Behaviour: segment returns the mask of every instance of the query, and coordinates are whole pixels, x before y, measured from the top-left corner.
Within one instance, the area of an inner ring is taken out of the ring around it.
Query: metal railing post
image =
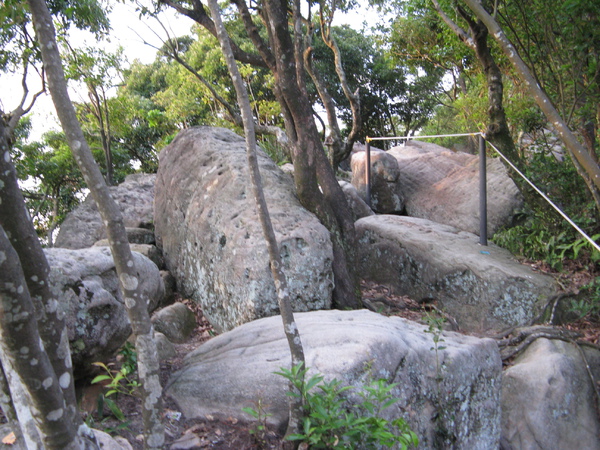
[[[479,134],[479,181],[480,227],[480,244],[486,246],[488,245],[487,232],[487,184],[486,161],[486,144],[483,136]]]
[[[371,176],[370,139],[368,136],[366,139],[366,158],[365,169],[366,199],[366,204],[371,208]]]

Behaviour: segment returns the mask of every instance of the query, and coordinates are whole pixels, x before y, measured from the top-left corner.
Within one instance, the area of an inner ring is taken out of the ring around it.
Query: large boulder
[[[66,316],[66,320],[75,376],[80,377],[89,373],[93,362],[105,361],[115,353],[124,343],[131,333],[131,328],[120,290],[114,262],[109,249],[104,246],[77,250],[58,248],[50,248],[44,250],[50,266],[49,281],[56,296],[61,299],[60,305]],[[143,292],[148,301],[149,312],[155,309],[164,295],[164,286],[157,267],[147,258],[133,251],[133,256]]]
[[[269,266],[269,259],[264,237],[256,209],[247,163],[244,139],[227,129],[199,127],[183,131],[159,155],[155,205],[155,229],[158,245],[162,247],[167,267],[175,276],[180,293],[200,304],[206,317],[218,331],[228,330],[248,321],[278,313],[277,297]],[[333,255],[329,233],[312,214],[302,208],[295,194],[292,180],[277,167],[260,149],[258,157],[266,198],[279,246],[294,311],[330,308],[333,279],[331,266]]]
[[[400,174],[397,160],[390,154],[382,150],[372,148],[370,152],[371,170],[370,177],[370,202],[372,210],[378,213],[401,213],[404,209],[404,200],[401,193],[401,187],[398,183]],[[366,151],[353,153],[351,158],[352,178],[352,184],[356,189],[363,200],[367,201],[367,188],[365,171],[366,165]]]
[[[456,320],[463,331],[482,332],[529,324],[538,317],[556,291],[552,278],[535,272],[528,266],[519,264],[509,252],[495,245],[483,246],[478,244],[479,238],[473,234],[423,219],[386,215],[380,215],[363,218],[356,222],[359,259],[359,271],[365,279],[389,286],[398,294],[408,296],[418,301],[437,301],[439,306]]]
[[[479,234],[479,163],[478,156],[460,152],[454,152],[434,144],[416,141],[409,141],[406,146],[395,147],[386,152],[397,160],[399,173],[399,189],[404,199],[407,215],[427,219],[452,226],[461,230]],[[510,224],[516,212],[521,209],[523,202],[517,187],[508,176],[505,168],[499,159],[487,158],[487,200],[488,236],[492,235],[501,227]]]
[[[442,448],[487,449],[498,448],[500,433],[500,382],[502,366],[497,346],[494,341],[447,332],[442,335],[444,349],[433,350],[433,335],[426,332],[427,327],[398,317],[389,318],[366,310],[354,311],[320,311],[296,314],[296,322],[301,335],[309,374],[322,373],[328,382],[335,378],[347,385],[359,388],[381,378],[398,385],[391,392],[398,402],[381,414],[388,419],[403,417],[420,439],[419,449]],[[287,381],[273,372],[290,367],[290,355],[280,317],[271,317],[246,324],[205,343],[186,357],[183,368],[170,379],[165,392],[174,399],[187,418],[215,415],[249,419],[242,411],[243,407],[255,408],[256,402],[261,401],[269,420],[281,429],[288,418]],[[349,405],[357,399],[349,395]]]
[[[600,375],[597,364],[600,359],[600,351],[590,348],[578,348],[577,344],[559,340],[537,339],[527,349],[504,373],[502,379],[502,437],[503,449],[582,449],[595,450],[600,449],[600,422],[597,411],[597,392],[586,366],[588,361],[596,378]]]
[[[147,174],[139,173],[127,176],[122,184],[110,188],[111,195],[121,210],[125,227],[129,228],[130,242],[134,242],[133,236],[142,234],[142,230],[133,230],[138,228],[151,229],[153,222],[153,207],[155,174]],[[92,196],[88,195],[84,202],[68,214],[61,226],[54,247],[77,249],[91,247],[96,242],[106,237],[105,227]],[[134,241],[138,243],[150,244],[154,242],[147,242],[147,236],[143,242]]]
[[[360,218],[376,214],[373,211],[360,196],[356,188],[350,183],[346,181],[340,180],[339,183],[344,193],[352,214],[354,222]]]

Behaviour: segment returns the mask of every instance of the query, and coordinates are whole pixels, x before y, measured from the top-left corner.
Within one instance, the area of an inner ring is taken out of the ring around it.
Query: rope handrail
[[[494,146],[491,142],[487,141],[494,150],[499,154],[501,158],[505,160],[510,166],[515,171],[539,194],[581,235],[597,250],[600,251],[600,246],[563,212],[553,201],[536,186],[504,155]]]
[[[585,239],[598,251],[600,252],[600,246],[571,219],[545,194],[536,186],[504,155],[490,142],[486,140],[504,161],[514,170],[539,194]],[[485,135],[480,132],[472,132],[470,133],[449,134],[420,136],[419,135],[411,136],[383,137],[366,137],[366,141],[367,143],[378,140],[392,140],[427,139],[447,137],[482,136],[485,140]]]
[[[448,134],[444,135],[433,135],[423,136],[419,135],[409,136],[385,137],[366,137],[367,142],[378,140],[397,140],[422,139],[444,137],[450,137],[473,136],[484,135],[480,132],[475,132],[471,133]]]

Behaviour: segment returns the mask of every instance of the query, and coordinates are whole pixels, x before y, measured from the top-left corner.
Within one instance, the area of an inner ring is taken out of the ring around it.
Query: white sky
[[[164,31],[154,19],[140,19],[134,5],[130,3],[120,3],[112,1],[113,11],[110,16],[112,30],[110,41],[97,44],[93,36],[89,33],[74,30],[71,35],[71,45],[77,47],[99,45],[110,51],[116,50],[119,45],[123,47],[126,60],[130,63],[137,59],[146,64],[155,60],[156,50],[143,43],[142,38],[160,48],[161,42],[157,34],[164,37]],[[59,128],[51,99],[48,94],[43,94],[38,98],[32,111],[33,115],[33,126],[32,139],[38,139],[46,131]],[[5,112],[12,111],[19,103],[23,94],[21,86],[21,74],[0,74],[0,85],[2,89],[0,93],[0,105]],[[172,36],[179,36],[189,34],[194,22],[188,18],[176,13],[169,7],[161,15],[161,20]],[[361,9],[345,15],[339,15],[336,24],[348,23],[358,29],[362,28],[363,21],[370,20],[372,26],[378,17],[374,10]],[[30,73],[28,84],[30,95],[40,90],[41,83],[36,74]],[[71,100],[76,101],[83,101],[83,90],[72,87],[71,92]]]

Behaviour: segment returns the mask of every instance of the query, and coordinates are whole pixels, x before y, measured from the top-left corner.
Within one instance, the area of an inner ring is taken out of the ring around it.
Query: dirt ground
[[[262,449],[282,449],[290,446],[272,429],[257,433],[256,424],[242,422],[232,417],[226,418],[209,417],[201,420],[188,420],[183,418],[172,401],[166,399],[164,412],[166,431],[166,449],[176,450],[191,449],[229,449],[233,450]],[[136,449],[143,449],[141,408],[139,398],[119,394],[115,400],[127,419],[124,423],[114,419],[105,406],[104,417],[99,419],[96,412],[98,396],[102,389],[98,385],[81,388],[83,414],[88,417],[91,413],[93,426],[123,437]],[[437,311],[436,304],[421,305],[407,297],[394,296],[386,286],[363,282],[362,287],[364,304],[368,308],[385,315],[394,315],[420,322],[425,314]],[[201,310],[190,302],[186,304],[196,311],[198,321],[198,326],[191,340],[184,344],[176,346],[178,356],[161,364],[161,380],[164,384],[172,373],[181,367],[183,356],[203,342],[211,338],[214,332],[202,314]],[[579,332],[582,340],[598,346],[600,334],[600,322],[596,315],[596,319],[584,318],[568,324],[564,328]],[[565,290],[573,292],[597,275],[586,270],[579,270],[575,267],[568,275],[555,275]],[[535,270],[548,271],[544,266],[532,264]],[[448,318],[448,326],[452,330],[452,319]],[[116,367],[120,363],[115,361]]]

